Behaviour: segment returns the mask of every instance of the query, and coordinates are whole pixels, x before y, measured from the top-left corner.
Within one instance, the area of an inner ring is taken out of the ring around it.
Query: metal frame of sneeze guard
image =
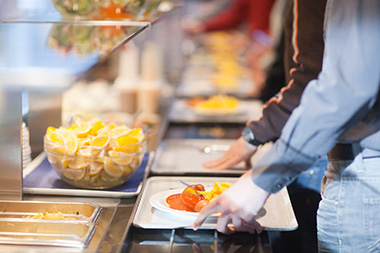
[[[7,89],[0,86],[0,163],[0,200],[22,200],[22,161],[21,132],[22,108],[22,98],[21,88],[17,89]]]

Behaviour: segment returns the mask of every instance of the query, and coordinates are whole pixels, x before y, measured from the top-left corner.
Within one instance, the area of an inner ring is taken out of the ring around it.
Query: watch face
[[[251,128],[245,127],[242,132],[242,135],[245,140],[250,143],[254,138],[254,136],[251,130],[249,129]]]
[[[249,127],[245,127],[242,132],[242,135],[245,140],[249,143],[253,145],[257,146],[261,144],[261,142],[256,139],[253,132],[252,131]]]

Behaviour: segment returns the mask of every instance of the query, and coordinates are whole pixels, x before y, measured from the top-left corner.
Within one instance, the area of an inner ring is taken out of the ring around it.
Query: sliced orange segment
[[[67,178],[73,180],[79,180],[83,178],[84,178],[85,174],[85,170],[83,169],[78,169],[80,170],[74,169],[64,169],[63,171],[63,175]]]
[[[90,123],[79,118],[75,120],[75,124],[76,128],[72,130],[74,130],[75,131],[78,138],[82,138],[87,137],[88,134],[92,128],[91,124]]]
[[[118,165],[114,163],[110,157],[105,157],[104,160],[104,167],[105,173],[106,171],[111,177],[118,178],[122,176],[123,175],[123,171]]]
[[[92,176],[98,175],[103,169],[104,168],[104,164],[100,162],[93,162],[90,164],[90,168],[89,175]]]
[[[90,134],[94,136],[97,136],[100,130],[104,128],[106,125],[105,123],[99,120],[100,121],[96,121],[93,125],[90,131]]]
[[[133,158],[130,154],[122,152],[116,151],[109,151],[109,155],[112,161],[117,164],[122,165],[127,165],[131,163]]]
[[[90,146],[97,147],[102,148],[100,147],[105,147],[109,144],[111,135],[110,136],[110,132],[107,128],[106,130],[101,131],[98,135],[90,140]]]
[[[60,131],[65,148],[66,154],[71,155],[75,154],[77,147],[78,144],[77,139],[73,132],[70,131],[65,129],[61,129]]]
[[[47,138],[50,141],[59,143],[63,143],[63,141],[62,137],[60,133],[60,129],[56,129],[56,128],[50,126],[50,128],[49,126],[46,132]]]
[[[119,126],[114,128],[109,132],[111,132],[111,136],[114,137],[119,137],[119,136],[128,134],[131,130],[131,129],[125,126]]]

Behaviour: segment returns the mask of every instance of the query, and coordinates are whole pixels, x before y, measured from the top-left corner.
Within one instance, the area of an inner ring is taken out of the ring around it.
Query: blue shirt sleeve
[[[253,170],[261,173],[254,173],[253,180],[261,188],[271,193],[275,193],[293,181],[299,173],[308,168],[322,155],[327,153],[335,144],[343,134],[356,125],[365,117],[374,105],[378,97],[380,81],[380,0],[329,0],[326,7],[325,24],[325,49],[322,70],[317,79],[310,82],[303,93],[300,104],[292,113],[283,130],[280,138],[262,160],[255,165]]]

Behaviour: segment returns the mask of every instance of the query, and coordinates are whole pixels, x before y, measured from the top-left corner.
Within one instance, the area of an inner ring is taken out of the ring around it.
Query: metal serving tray
[[[158,175],[213,175],[217,174],[226,175],[241,175],[246,171],[245,164],[242,162],[227,170],[213,170],[205,168],[201,165],[205,162],[214,160],[220,157],[228,150],[235,140],[227,139],[167,139],[160,143],[156,153],[156,157],[152,165],[151,170],[152,173]],[[261,159],[266,152],[272,147],[272,143],[267,143],[267,144],[260,146],[255,154],[251,159],[251,163],[254,164]]]
[[[95,223],[101,212],[101,207],[98,205],[85,203],[65,202],[23,201],[0,201],[0,244],[35,245],[56,246],[79,247],[83,248],[87,246],[91,239],[96,227]],[[46,213],[44,212],[55,213],[61,212],[64,218],[74,218],[72,219],[57,220],[39,219],[29,218],[39,213]]]
[[[37,220],[31,221],[30,219],[26,220],[16,219],[0,219],[0,244],[34,245],[65,246],[82,248],[87,246],[95,230],[95,223],[64,222],[55,220]]]
[[[184,189],[185,187],[181,181],[191,184],[203,184],[206,188],[212,188],[215,181],[222,182],[235,182],[238,178],[228,177],[165,177],[155,176],[148,179],[142,193],[133,221],[134,226],[146,229],[166,229],[181,228],[190,229],[197,216],[192,215],[180,214],[176,212],[171,212],[154,208],[151,204],[151,198],[161,192],[176,189]],[[264,230],[285,231],[295,230],[298,226],[286,187],[279,192],[270,196],[263,208],[259,213],[257,221],[263,226]],[[200,229],[216,229],[217,217],[208,217]]]
[[[63,221],[87,222],[95,222],[100,214],[101,208],[99,205],[92,204],[71,202],[71,203],[54,202],[32,201],[0,201],[0,219],[10,218],[15,219],[23,219],[28,216],[33,216],[37,214],[46,212],[53,213],[61,212],[64,218],[72,218],[76,220],[65,220]]]
[[[216,123],[245,123],[249,120],[256,120],[261,116],[262,112],[262,102],[258,100],[241,100],[237,113],[233,114],[205,115],[197,114],[191,107],[187,105],[187,99],[176,99],[173,103],[173,105],[169,113],[169,119],[171,122],[182,123]]]

